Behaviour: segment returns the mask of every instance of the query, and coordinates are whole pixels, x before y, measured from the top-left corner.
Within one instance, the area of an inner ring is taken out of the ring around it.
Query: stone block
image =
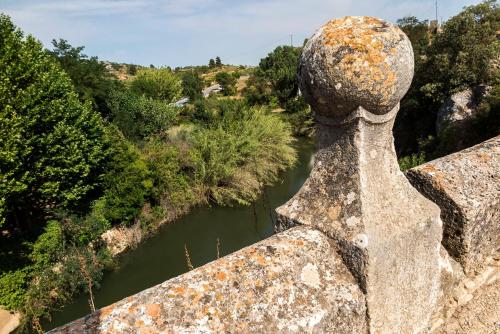
[[[498,251],[500,243],[500,135],[489,140],[465,150],[429,162],[408,171],[407,176],[410,181],[420,192],[440,206],[444,226],[442,243],[451,256],[462,265],[466,274],[471,275],[481,269],[486,257]]]
[[[253,245],[113,304],[83,318],[50,332],[55,333],[354,333],[366,333],[366,309],[364,296],[328,237],[316,230],[308,227],[297,227]]]

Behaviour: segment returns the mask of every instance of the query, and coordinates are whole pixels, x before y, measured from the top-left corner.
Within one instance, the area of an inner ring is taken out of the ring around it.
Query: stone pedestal
[[[310,39],[302,55],[299,77],[302,92],[312,107],[316,118],[319,149],[311,175],[302,188],[288,203],[277,209],[278,217],[277,229],[282,230],[294,225],[310,225],[325,233],[337,243],[344,262],[357,279],[367,298],[367,311],[370,333],[422,333],[428,330],[427,326],[439,295],[440,283],[440,244],[442,231],[439,208],[416,191],[409,183],[399,168],[393,144],[392,129],[400,100],[407,90],[413,74],[413,55],[409,41],[396,26],[373,18],[351,17],[329,22]]]

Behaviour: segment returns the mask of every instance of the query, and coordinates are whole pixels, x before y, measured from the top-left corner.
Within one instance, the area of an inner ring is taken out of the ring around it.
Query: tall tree
[[[221,60],[219,56],[217,56],[215,60],[215,66],[217,67],[221,67],[222,65],[222,64]]]
[[[215,63],[214,59],[211,58],[209,61],[209,68],[211,68],[215,67],[216,64]]]
[[[215,77],[216,81],[221,85],[222,89],[222,93],[226,96],[230,96],[235,94],[236,92],[236,81],[235,77],[230,74],[226,72],[218,72]]]
[[[257,101],[270,100],[272,96],[278,99],[279,104],[284,107],[288,101],[296,96],[298,90],[297,75],[298,62],[302,49],[289,46],[279,46],[260,61],[259,65],[254,74],[255,78],[251,79],[245,93],[248,101]],[[262,96],[264,92],[269,92],[271,96]],[[253,87],[252,84],[257,85],[263,85],[260,87]],[[260,96],[252,96],[255,92]],[[268,90],[267,86],[271,87]]]
[[[418,20],[415,16],[408,16],[397,20],[397,25],[403,30],[410,40],[412,44],[416,58],[424,54],[430,42],[430,35],[429,28],[427,20],[423,21]]]
[[[56,40],[52,40],[53,50],[48,52],[58,60],[62,67],[70,77],[76,90],[79,95],[81,101],[90,101],[94,107],[98,109],[103,116],[109,116],[109,111],[106,106],[106,101],[110,93],[116,89],[120,84],[108,71],[103,63],[100,62],[97,57],[89,57],[83,53],[84,46],[75,47],[71,46],[66,40],[62,39]]]
[[[89,103],[82,104],[73,89],[72,82],[53,57],[47,54],[42,45],[31,36],[24,37],[22,32],[14,26],[9,17],[0,14],[0,138],[0,222],[23,223],[36,221],[47,212],[55,208],[70,209],[75,207],[98,185],[100,176],[103,172],[106,148],[101,117],[91,108]]]
[[[196,71],[189,70],[182,73],[183,93],[184,95],[189,97],[192,102],[202,97],[202,92],[204,85],[203,79],[200,77]]]

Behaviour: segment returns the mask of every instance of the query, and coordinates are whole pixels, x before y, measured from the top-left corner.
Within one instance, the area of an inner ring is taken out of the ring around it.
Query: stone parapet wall
[[[498,251],[500,244],[500,135],[475,146],[424,164],[408,171],[407,176],[412,184],[416,188],[428,198],[440,206],[442,219],[444,224],[442,243],[450,255],[461,264],[467,275],[474,275],[482,270],[486,257]]]
[[[56,333],[342,333],[413,334],[430,332],[438,327],[483,284],[496,279],[500,212],[500,137],[410,170],[405,177],[398,167],[391,130],[402,98],[409,87],[413,73],[413,54],[409,40],[396,26],[373,17],[346,17],[330,21],[317,31],[304,48],[299,67],[299,83],[304,96],[312,107],[317,124],[318,150],[310,177],[294,197],[278,209],[277,235],[134,295],[51,332]]]
[[[348,269],[344,265],[331,240],[319,231],[306,227],[296,227],[146,290],[102,309],[86,317],[50,332],[55,333],[354,333],[366,333],[366,316],[365,298]]]

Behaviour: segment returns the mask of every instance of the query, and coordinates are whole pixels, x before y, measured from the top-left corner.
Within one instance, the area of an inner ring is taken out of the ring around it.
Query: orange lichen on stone
[[[264,265],[266,264],[266,260],[265,259],[262,255],[258,255],[257,257],[257,261],[260,265]]]
[[[375,90],[388,99],[392,88],[396,83],[396,76],[394,72],[386,61],[389,54],[394,55],[398,51],[393,47],[386,51],[382,39],[392,39],[396,43],[401,36],[396,29],[375,18],[369,17],[346,17],[341,19],[331,20],[322,27],[323,45],[337,49],[347,47],[352,52],[345,54],[338,64],[343,73],[347,73],[350,81],[361,87],[365,87],[366,90]]]
[[[105,317],[109,315],[113,310],[114,308],[114,304],[111,305],[106,307],[105,307],[100,310],[100,315],[101,317]]]
[[[147,310],[146,311],[149,316],[155,318],[160,314],[161,306],[158,304],[151,304],[147,306]]]
[[[185,288],[183,287],[178,287],[174,288],[174,291],[178,294],[184,294],[185,290]]]
[[[226,273],[222,272],[218,272],[216,275],[217,280],[222,281],[226,279],[227,277]]]

